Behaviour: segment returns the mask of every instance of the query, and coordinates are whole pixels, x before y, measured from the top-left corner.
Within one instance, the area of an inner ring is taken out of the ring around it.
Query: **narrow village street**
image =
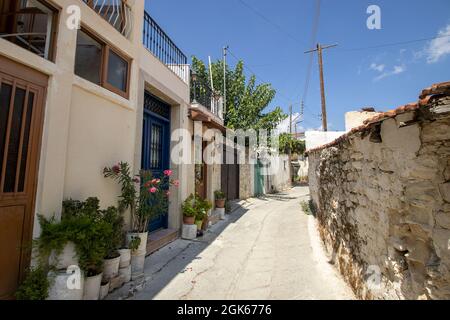
[[[133,284],[126,285],[112,294],[109,299],[259,299],[354,299],[353,294],[334,268],[328,263],[322,248],[313,218],[302,211],[300,203],[308,200],[308,187],[297,187],[284,193],[273,195],[258,199],[251,199],[242,207],[227,216],[227,220],[219,222],[208,231],[203,238],[193,241],[179,239],[147,258],[145,271],[146,281],[133,294],[129,291]]]

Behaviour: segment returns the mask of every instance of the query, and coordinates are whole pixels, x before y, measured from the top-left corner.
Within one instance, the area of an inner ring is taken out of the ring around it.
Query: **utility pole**
[[[337,44],[325,46],[318,44],[317,45],[316,49],[314,49],[304,52],[307,53],[318,52],[319,69],[320,77],[321,96],[322,112],[322,122],[323,130],[328,132],[327,121],[326,105],[325,92],[324,78],[323,65],[323,50],[337,46]]]
[[[290,121],[289,128],[289,132],[292,136],[292,105],[290,105],[289,108],[289,113]]]
[[[223,47],[223,118],[225,119],[227,104],[227,94],[226,75],[226,61],[228,46],[224,46],[226,47]]]

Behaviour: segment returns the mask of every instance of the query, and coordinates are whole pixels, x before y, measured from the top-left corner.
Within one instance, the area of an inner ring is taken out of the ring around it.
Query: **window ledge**
[[[134,106],[132,102],[113,92],[109,90],[91,82],[80,77],[74,74],[74,79],[73,84],[78,87],[88,92],[96,95],[102,98],[106,99],[127,109],[131,110],[135,110]]]

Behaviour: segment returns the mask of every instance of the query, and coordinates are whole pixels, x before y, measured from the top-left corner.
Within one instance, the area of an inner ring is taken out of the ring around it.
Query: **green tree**
[[[290,149],[292,154],[296,154],[301,155],[305,152],[305,142],[297,139],[293,138],[291,134],[287,133],[281,133],[279,137],[279,149],[280,153],[288,153]]]
[[[253,74],[247,82],[243,69],[244,65],[243,61],[239,61],[232,71],[227,64],[226,70],[227,98],[226,112],[224,116],[226,126],[232,129],[261,129],[272,130],[283,120],[287,117],[279,106],[272,111],[268,112],[264,112],[275,96],[276,92],[269,83],[257,84],[256,78]],[[211,64],[212,75],[215,91],[223,95],[223,61],[219,60]],[[203,62],[194,56],[192,59],[192,67],[195,71],[199,80],[209,85],[210,81],[209,68],[207,68]]]

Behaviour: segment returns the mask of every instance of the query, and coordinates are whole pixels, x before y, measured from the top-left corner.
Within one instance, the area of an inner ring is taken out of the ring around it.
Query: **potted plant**
[[[182,206],[183,218],[183,223],[187,225],[191,225],[195,224],[196,217],[197,211],[196,213],[196,208],[194,207],[194,203],[195,199],[193,194],[192,194],[183,202]]]
[[[224,192],[220,190],[218,190],[214,192],[215,200],[215,204],[216,208],[225,208],[225,206],[226,196]]]
[[[63,210],[62,221],[69,223],[72,229],[70,233],[76,246],[77,252],[80,258],[80,266],[86,276],[83,300],[98,300],[100,292],[101,281],[103,277],[103,268],[108,265],[104,263],[104,258],[117,253],[117,240],[115,240],[115,227],[117,230],[117,224],[121,229],[122,223],[120,216],[118,219],[117,209],[111,206],[106,210],[100,210],[99,202],[98,198],[92,197],[83,202],[68,200],[63,203]]]
[[[145,250],[147,242],[147,232],[149,221],[158,216],[164,214],[168,207],[169,188],[173,185],[178,186],[180,182],[171,180],[172,170],[165,170],[162,177],[158,178],[153,177],[152,172],[143,170],[137,175],[133,176],[129,164],[125,162],[121,162],[110,168],[104,168],[103,174],[107,178],[111,178],[118,182],[121,186],[121,194],[119,202],[119,211],[123,212],[128,209],[131,211],[131,221],[132,229],[127,236],[129,242],[137,237],[141,239],[137,252]]]
[[[42,216],[38,216],[41,227],[41,236],[35,241],[39,255],[39,265],[44,266],[50,261],[50,270],[49,275],[54,277],[53,285],[50,288],[49,299],[54,300],[61,300],[66,299],[73,300],[85,298],[94,299],[98,298],[100,283],[102,275],[102,270],[103,258],[107,252],[106,240],[111,231],[111,227],[97,216],[93,214],[90,206],[96,202],[95,198],[91,198],[86,203],[79,203],[79,210],[75,211],[66,211],[58,222],[55,218],[46,219]],[[58,270],[51,262],[48,258],[51,252],[61,252],[66,244],[71,242],[74,243],[79,262],[77,266],[80,268],[80,287],[76,290],[68,288],[67,281],[71,275],[66,269]]]
[[[205,218],[205,214],[206,215],[204,210],[198,210],[195,217],[195,224],[197,225],[197,229],[198,231],[202,229],[203,222]]]
[[[122,215],[119,212],[116,207],[110,207],[105,210],[100,211],[101,216],[103,221],[111,226],[112,230],[107,240],[107,253],[104,260],[103,271],[103,280],[107,281],[118,276],[119,272],[120,262],[122,258],[119,249],[123,241],[123,227],[124,223]]]
[[[202,225],[202,229],[205,230],[207,229],[209,217],[208,213],[211,209],[213,204],[206,199],[203,199],[199,197],[199,201],[197,202],[198,210],[199,212],[200,210],[203,214]]]
[[[137,175],[133,175],[129,164],[125,162],[120,162],[112,167],[103,169],[105,178],[110,178],[118,182],[121,187],[121,195],[119,201],[119,210],[122,214],[125,210],[130,210],[131,216],[131,223],[132,229],[127,234],[127,243],[129,248],[132,247],[132,255],[131,262],[135,270],[143,270],[143,263],[145,258],[148,235],[148,225],[151,220],[163,214],[167,211],[169,202],[168,199],[170,193],[169,189],[171,185],[178,186],[180,181],[174,181],[170,179],[172,172],[171,170],[165,170],[162,177],[156,179],[150,171],[143,170]],[[133,271],[132,273],[138,274]]]

